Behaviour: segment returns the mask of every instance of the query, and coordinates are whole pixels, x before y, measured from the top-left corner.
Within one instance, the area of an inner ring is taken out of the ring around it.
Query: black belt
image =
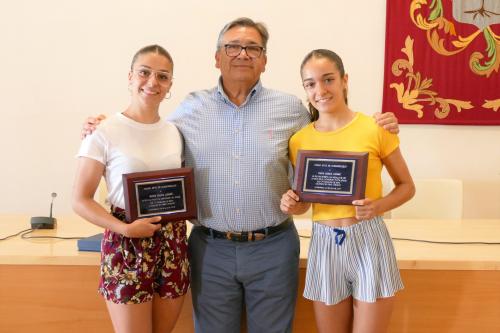
[[[283,230],[293,223],[293,220],[290,218],[280,224],[275,226],[265,228],[252,231],[244,232],[223,232],[213,229],[202,226],[198,226],[205,234],[214,238],[230,240],[237,242],[244,242],[261,240],[273,234]]]

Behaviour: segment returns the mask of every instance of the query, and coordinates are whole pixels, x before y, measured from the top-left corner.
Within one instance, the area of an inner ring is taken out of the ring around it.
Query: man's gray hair
[[[251,19],[246,17],[240,17],[226,24],[220,32],[219,35],[216,47],[218,51],[223,46],[222,43],[223,35],[229,30],[235,27],[250,27],[256,29],[259,33],[261,37],[263,45],[262,46],[267,50],[267,43],[269,38],[269,34],[267,28],[263,23],[259,22],[255,22]]]

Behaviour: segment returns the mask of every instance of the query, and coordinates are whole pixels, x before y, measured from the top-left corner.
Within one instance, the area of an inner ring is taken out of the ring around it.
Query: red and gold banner
[[[423,124],[490,125],[500,125],[500,0],[387,0],[385,64],[383,110],[394,112],[401,123]]]

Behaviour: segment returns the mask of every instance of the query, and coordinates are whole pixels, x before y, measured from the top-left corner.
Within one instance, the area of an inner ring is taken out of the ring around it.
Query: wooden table
[[[398,294],[389,332],[429,333],[456,332],[500,332],[500,245],[468,245],[434,244],[394,240],[396,254],[406,288]],[[19,332],[113,332],[103,301],[96,291],[98,276],[99,253],[78,252],[75,240],[24,240],[17,237],[0,242],[0,333]],[[500,242],[500,219],[494,220],[461,220],[455,221],[433,220],[386,220],[391,237],[460,242],[467,241]],[[77,236],[88,236],[101,232],[99,228],[74,216],[58,217],[57,230],[38,230],[32,235]],[[299,296],[293,332],[315,332],[312,303]],[[0,219],[0,238],[29,227],[29,216],[3,215]],[[188,296],[175,332],[193,332],[191,314],[191,302]],[[301,238],[300,294],[303,289],[309,239]],[[300,235],[310,235],[310,230],[301,230]]]

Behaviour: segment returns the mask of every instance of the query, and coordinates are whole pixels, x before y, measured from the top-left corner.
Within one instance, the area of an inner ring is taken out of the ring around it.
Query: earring
[[[172,92],[168,91],[167,96],[163,99],[170,99],[172,94],[170,93]]]

